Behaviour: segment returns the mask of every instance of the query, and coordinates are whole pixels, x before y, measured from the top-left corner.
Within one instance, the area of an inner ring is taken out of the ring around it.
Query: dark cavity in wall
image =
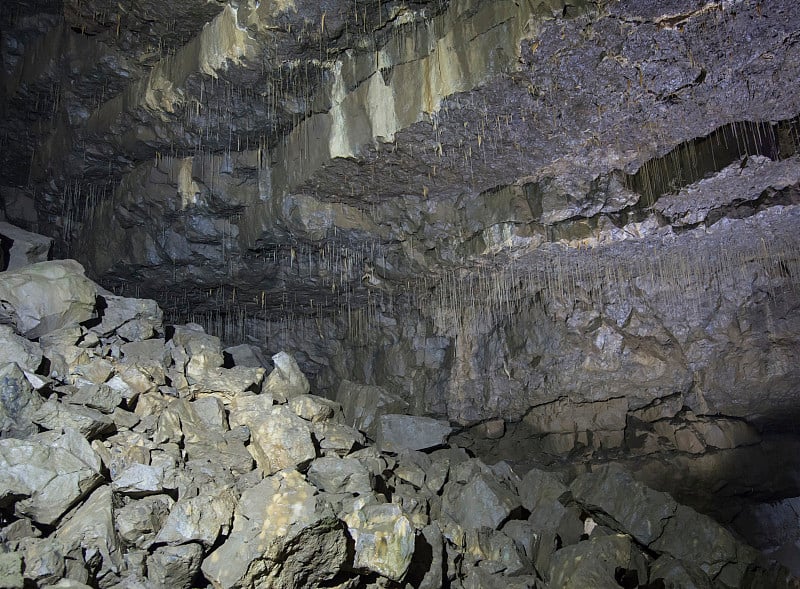
[[[674,193],[686,186],[716,173],[747,156],[761,155],[777,161],[797,154],[800,143],[800,116],[777,122],[759,122],[743,121],[726,124],[716,129],[708,135],[682,143],[663,156],[649,160],[633,174],[625,174],[625,186],[641,195],[640,205],[645,207],[654,204],[663,194]]]

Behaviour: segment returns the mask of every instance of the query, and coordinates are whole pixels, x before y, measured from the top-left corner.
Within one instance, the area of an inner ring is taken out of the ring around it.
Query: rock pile
[[[114,296],[86,278],[80,265],[70,260],[35,263],[0,275],[0,588],[134,588],[365,587],[437,588],[780,587],[791,584],[780,569],[763,566],[757,553],[713,521],[644,486],[618,467],[603,467],[568,482],[535,468],[520,478],[505,462],[489,466],[447,442],[451,430],[447,422],[402,414],[404,403],[379,388],[343,382],[336,401],[314,395],[291,354],[276,354],[269,372],[257,350],[245,346],[223,349],[220,340],[196,325],[166,326],[154,301]]]

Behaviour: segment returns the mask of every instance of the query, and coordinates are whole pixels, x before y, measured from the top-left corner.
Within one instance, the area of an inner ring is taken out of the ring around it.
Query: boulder
[[[64,427],[69,427],[77,430],[88,439],[94,439],[113,432],[115,427],[112,419],[107,415],[89,407],[64,403],[51,398],[40,406],[32,417],[33,422],[48,430],[53,430],[57,431]]]
[[[549,585],[563,589],[619,589],[620,585],[617,580],[617,575],[624,571],[635,570],[638,580],[634,587],[647,581],[646,569],[638,569],[639,561],[635,555],[635,549],[627,536],[617,534],[604,536],[593,537],[587,541],[565,547],[555,553],[549,568]]]
[[[326,421],[341,421],[342,415],[342,409],[339,403],[311,394],[293,396],[288,402],[289,408],[302,418],[315,423]]]
[[[39,262],[47,261],[53,244],[52,238],[27,231],[3,221],[0,225],[0,240],[3,250],[7,251],[6,264],[0,270],[12,271]]]
[[[497,529],[519,509],[521,505],[520,498],[498,482],[487,472],[480,472],[464,485],[452,481],[445,486],[442,508],[443,512],[465,529],[474,529],[484,527]]]
[[[344,380],[339,386],[335,400],[342,405],[346,423],[368,435],[371,439],[375,439],[379,415],[393,413],[405,413],[408,409],[408,403],[401,398],[389,392],[382,387],[371,385],[363,385]]]
[[[118,572],[123,563],[119,542],[114,525],[111,487],[106,485],[95,490],[91,495],[56,531],[55,538],[61,546],[65,555],[69,554],[82,553],[86,559],[98,554],[99,558],[93,561],[94,574],[99,577]]]
[[[373,572],[396,582],[403,578],[411,562],[415,546],[415,537],[413,527],[398,505],[392,504],[373,504],[343,516],[349,532],[355,543],[354,567],[365,572]]]
[[[7,589],[23,589],[24,583],[22,572],[22,555],[17,552],[9,552],[7,553],[0,553],[0,587]]]
[[[162,331],[163,313],[155,301],[148,299],[128,298],[114,295],[103,291],[98,297],[98,310],[102,320],[90,329],[94,332],[103,336],[115,335],[129,342],[144,340],[151,338]]]
[[[33,420],[43,402],[38,393],[34,391],[24,373],[16,363],[8,363],[0,366],[0,438],[10,437],[24,439],[38,432],[38,429]]]
[[[4,318],[14,324],[17,331],[29,339],[34,339],[56,329],[86,321],[95,316],[95,309],[97,286],[85,277],[83,267],[75,260],[61,260],[36,263],[12,272],[0,273],[0,318]]]
[[[221,535],[226,535],[229,531],[237,498],[232,489],[219,487],[195,497],[178,500],[172,508],[169,515],[155,539],[156,543],[163,543],[175,545],[198,542],[207,548],[213,546]]]
[[[255,425],[251,432],[251,442],[249,449],[258,466],[266,474],[271,474],[286,468],[303,467],[316,457],[316,449],[313,441],[309,422],[305,421],[285,406],[280,405],[272,407],[264,421]]]
[[[28,372],[35,373],[41,364],[43,355],[39,345],[24,338],[15,333],[14,329],[9,325],[4,325],[0,324],[0,365],[12,362],[17,363],[22,370]]]
[[[16,513],[29,517],[40,524],[51,525],[79,500],[90,492],[102,481],[102,476],[89,460],[62,447],[40,443],[33,439],[29,440],[3,439],[0,443],[0,505],[6,506],[14,504]],[[87,442],[87,453],[94,454]]]
[[[452,429],[447,422],[427,417],[396,414],[388,414],[379,416],[376,434],[376,444],[381,451],[398,452],[405,449],[416,450],[424,450],[442,446],[452,431]]]
[[[161,546],[147,557],[147,570],[149,585],[154,589],[189,589],[194,586],[194,579],[200,569],[202,560],[203,550],[199,544],[191,543],[178,546]]]
[[[205,558],[202,564],[203,575],[218,589],[253,587],[308,587],[319,586],[335,577],[344,565],[347,555],[347,542],[341,526],[328,506],[316,499],[314,487],[308,484],[297,471],[287,470],[268,477],[243,493],[236,509],[232,533],[222,545]]]
[[[295,359],[286,352],[280,352],[272,356],[274,368],[264,382],[262,391],[272,395],[278,403],[283,403],[295,396],[307,394],[311,388],[307,379],[300,369]]]
[[[115,510],[115,523],[117,532],[120,538],[126,545],[146,549],[154,543],[156,535],[161,529],[168,516],[175,502],[170,496],[162,494],[149,496],[130,501]]]
[[[248,344],[240,344],[240,345],[228,347],[223,350],[223,354],[226,359],[230,359],[230,363],[234,366],[238,366],[260,368],[269,366],[261,351],[258,347]]]
[[[331,493],[342,493],[363,494],[371,491],[371,476],[366,467],[358,460],[351,458],[321,457],[312,462],[307,472],[307,478],[317,489]]]

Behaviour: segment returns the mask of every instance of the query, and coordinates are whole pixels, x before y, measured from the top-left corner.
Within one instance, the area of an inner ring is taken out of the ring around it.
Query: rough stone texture
[[[0,437],[7,437],[24,439],[39,431],[33,421],[34,417],[41,406],[42,402],[41,398],[32,388],[24,373],[16,363],[0,364]]]
[[[285,352],[280,352],[272,357],[274,368],[267,377],[263,385],[262,391],[273,396],[279,403],[300,395],[309,394],[310,386],[308,380],[301,371],[295,359]]]
[[[452,429],[447,422],[426,417],[391,414],[379,416],[376,434],[376,442],[379,448],[384,451],[398,452],[405,449],[416,450],[430,449],[444,444]]]
[[[225,588],[253,586],[251,584],[267,585],[277,577],[285,575],[279,586],[308,586],[331,578],[335,575],[345,558],[346,545],[343,533],[332,516],[317,512],[313,488],[296,471],[284,471],[266,479],[243,493],[234,516],[233,531],[223,545],[209,555],[202,563],[203,574],[217,586]]]
[[[12,272],[0,273],[0,301],[3,316],[14,323],[17,331],[30,338],[38,337],[54,330],[93,318],[95,310],[96,285],[85,277],[83,267],[73,260],[63,260],[33,264]]]
[[[2,439],[0,443],[0,475],[3,479],[0,501],[4,504],[14,504],[17,513],[31,517],[35,521],[47,525],[54,523],[61,516],[79,499],[87,494],[103,479],[99,472],[84,461],[82,456],[60,447],[47,445],[31,440]],[[86,453],[94,452],[86,445]]]
[[[31,264],[48,260],[49,254],[53,244],[53,239],[27,231],[6,222],[0,222],[0,240],[2,244],[3,255],[0,259],[4,261],[2,265],[2,270],[15,270]]]
[[[355,555],[354,566],[359,569],[378,573],[387,578],[397,581],[403,577],[411,562],[415,545],[413,528],[399,506],[392,504],[370,505],[345,516],[344,520],[347,524],[349,532],[355,543]]]
[[[316,457],[316,450],[311,437],[311,430],[307,422],[284,406],[278,406],[271,409],[264,421],[256,425],[251,431],[251,443],[249,449],[259,467],[267,474],[271,474],[283,469],[305,465]]]

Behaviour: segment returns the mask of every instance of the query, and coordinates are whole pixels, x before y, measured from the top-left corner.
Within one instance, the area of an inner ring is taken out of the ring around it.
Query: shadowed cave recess
[[[0,193],[5,221],[55,239],[54,256],[79,260],[89,277],[116,295],[156,299],[170,324],[198,323],[229,346],[245,343],[260,348],[266,358],[283,350],[293,354],[317,395],[335,398],[343,382],[377,385],[406,402],[407,413],[447,420],[457,431],[450,439],[490,464],[505,459],[519,474],[535,466],[571,477],[609,461],[621,464],[638,480],[717,520],[748,542],[800,572],[800,37],[800,11],[795,0],[408,0],[268,0],[210,1],[4,0],[0,13],[1,66]]]

